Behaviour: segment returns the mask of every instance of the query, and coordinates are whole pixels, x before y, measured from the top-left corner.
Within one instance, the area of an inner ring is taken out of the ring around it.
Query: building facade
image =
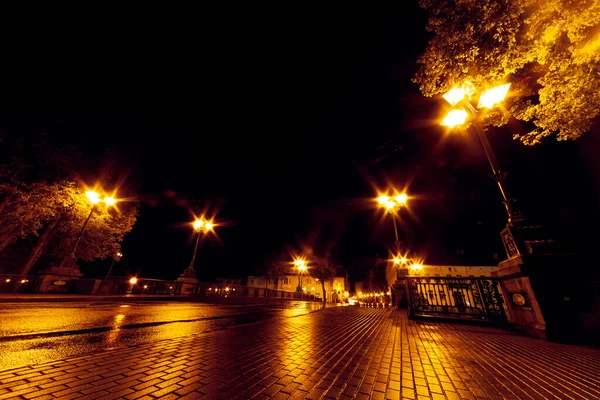
[[[292,267],[280,276],[276,277],[252,276],[248,276],[247,283],[247,287],[252,288],[271,289],[294,293],[301,291],[306,294],[311,294],[318,298],[323,299],[323,292],[321,282],[308,274],[301,274],[295,273]],[[342,275],[333,277],[333,279],[325,283],[326,301],[331,302],[337,302],[342,301],[348,297],[348,289],[346,280],[342,269],[338,267],[338,270],[342,270]]]

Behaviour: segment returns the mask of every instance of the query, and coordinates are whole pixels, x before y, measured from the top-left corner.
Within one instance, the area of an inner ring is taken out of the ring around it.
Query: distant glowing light
[[[199,230],[204,226],[205,222],[202,220],[197,219],[197,220],[194,221],[193,226],[195,230]]]
[[[203,219],[196,219],[193,223],[193,227],[195,231],[200,232],[200,231],[207,232],[212,231],[215,225],[211,222]]]
[[[87,191],[85,194],[92,204],[97,204],[100,200],[100,196],[97,192],[93,191]]]
[[[385,205],[390,201],[390,197],[388,196],[382,195],[377,198],[377,200],[381,205]]]
[[[423,267],[421,264],[417,263],[416,263],[410,266],[410,268],[411,270],[416,271],[420,271],[424,268]]]
[[[132,277],[129,281],[129,283],[133,285],[137,283],[138,279],[136,277]]]
[[[107,206],[114,206],[117,202],[117,200],[115,198],[111,197],[106,197],[105,196],[104,201]]]
[[[398,204],[404,204],[407,202],[408,196],[404,193],[401,194],[394,197],[394,198]]]

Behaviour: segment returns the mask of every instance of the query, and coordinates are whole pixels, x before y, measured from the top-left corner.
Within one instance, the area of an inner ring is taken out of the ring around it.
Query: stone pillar
[[[525,240],[516,227],[508,226],[501,234],[509,258],[499,263],[496,274],[510,314],[508,318],[515,328],[542,339],[571,342],[583,333],[580,318],[580,306],[582,302],[581,290],[585,280],[577,261],[572,255],[553,252],[554,248],[537,246],[536,244],[547,244],[551,241]]]
[[[79,265],[76,264],[76,259],[73,257],[65,257],[59,266],[53,266],[37,273],[40,278],[40,280],[36,291],[43,293],[67,293],[71,287],[75,285],[75,281],[84,275],[81,273]]]
[[[181,275],[177,280],[179,284],[180,289],[179,294],[182,295],[191,296],[195,294],[195,288],[199,281],[196,277],[195,273],[195,269],[189,266]]]

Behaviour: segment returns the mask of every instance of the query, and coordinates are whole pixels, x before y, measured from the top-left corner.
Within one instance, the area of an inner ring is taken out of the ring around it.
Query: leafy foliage
[[[23,138],[1,138],[5,145],[0,150],[0,251],[21,239],[26,239],[33,245],[28,259],[20,270],[26,274],[44,253],[46,260],[58,262],[72,251],[73,245],[92,209],[92,205],[85,194],[86,187],[83,183],[90,174],[90,170],[101,171],[101,175],[94,178],[101,180],[109,187],[121,187],[116,195],[127,195],[129,190],[122,185],[122,178],[117,172],[126,164],[109,155],[102,161],[103,169],[97,159],[86,156],[82,150],[74,146],[62,147],[53,146],[46,135]],[[124,235],[132,229],[137,217],[137,204],[130,202],[120,202],[114,207],[108,207],[100,202],[92,214],[77,250],[76,258],[85,261],[110,257],[119,252]]]
[[[328,258],[319,257],[321,258],[315,258],[311,264],[310,275],[319,280],[321,284],[323,296],[323,302],[326,303],[327,297],[325,287],[325,283],[332,281],[335,276],[336,272],[336,268],[334,264],[330,262]]]
[[[566,2],[562,0],[420,0],[420,6],[428,10],[430,17],[426,30],[435,33],[419,60],[421,67],[413,79],[427,97],[443,93],[467,80],[483,90],[489,86],[508,81],[512,82],[511,97],[504,102],[505,108],[485,115],[484,123],[498,125],[506,124],[511,116],[523,121],[531,121],[536,128],[526,134],[513,136],[528,145],[538,144],[543,137],[555,134],[558,140],[576,139],[589,130],[600,109],[600,7],[600,0],[573,0]]]

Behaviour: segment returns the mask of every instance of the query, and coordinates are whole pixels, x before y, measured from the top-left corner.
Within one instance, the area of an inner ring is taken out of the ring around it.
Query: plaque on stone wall
[[[513,304],[514,305],[520,307],[529,307],[528,302],[524,292],[513,292],[511,293],[510,294],[510,298]]]

